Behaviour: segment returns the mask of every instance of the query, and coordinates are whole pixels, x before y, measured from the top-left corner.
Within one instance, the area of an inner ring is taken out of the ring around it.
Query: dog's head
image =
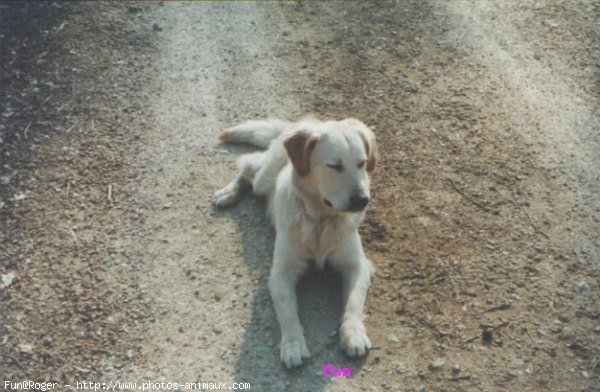
[[[374,134],[366,125],[355,119],[347,119],[340,121],[332,121],[321,123],[308,123],[300,130],[293,133],[284,141],[284,145],[296,172],[319,196],[324,205],[342,212],[358,212],[364,210],[369,201],[370,195],[368,174],[374,170],[376,162],[376,147]]]

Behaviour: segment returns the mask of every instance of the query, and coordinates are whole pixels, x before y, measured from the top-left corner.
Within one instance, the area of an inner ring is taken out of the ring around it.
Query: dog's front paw
[[[355,319],[351,319],[343,322],[343,323],[340,329],[341,340],[341,344],[347,355],[351,357],[360,356],[364,356],[371,347],[371,343],[366,333],[366,330],[362,321]]]
[[[280,352],[281,359],[287,368],[297,367],[303,364],[302,358],[309,358],[310,354],[305,342],[304,336],[300,335],[292,338],[282,338]]]
[[[214,194],[213,198],[213,202],[216,206],[221,207],[227,207],[232,205],[236,203],[239,199],[240,195],[240,191],[239,186],[236,182],[232,182],[225,187],[219,190]]]

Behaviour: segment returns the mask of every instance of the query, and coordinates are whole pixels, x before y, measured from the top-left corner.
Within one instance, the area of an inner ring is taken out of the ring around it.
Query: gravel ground
[[[253,390],[328,391],[368,390],[429,391],[600,391],[600,160],[599,119],[600,3],[589,1],[528,2],[405,1],[401,2],[219,3],[204,2],[124,3],[80,3],[4,2],[0,4],[0,371],[1,381],[56,381],[67,391],[74,382],[249,382]],[[380,145],[380,165],[373,179],[373,202],[361,231],[366,251],[377,268],[367,302],[367,326],[374,348],[366,359],[350,360],[342,354],[335,335],[341,310],[340,278],[332,272],[310,274],[298,284],[300,310],[312,359],[299,369],[287,372],[278,361],[279,330],[266,286],[274,234],[264,216],[264,202],[250,197],[227,211],[212,208],[210,196],[235,174],[235,158],[249,149],[217,145],[216,133],[243,120],[271,116],[294,119],[308,113],[324,118],[358,117],[374,129]],[[351,378],[322,378],[324,364],[351,368]]]

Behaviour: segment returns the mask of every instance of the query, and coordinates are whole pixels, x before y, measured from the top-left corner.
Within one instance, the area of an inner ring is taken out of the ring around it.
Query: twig
[[[488,334],[491,332],[504,327],[508,325],[509,323],[505,321],[501,323],[496,325],[494,325],[480,324],[480,328],[483,328],[484,330],[483,332],[468,339],[464,341],[461,345],[462,346],[463,346],[483,336],[483,334],[487,332]]]
[[[109,202],[112,206],[113,203],[112,196],[112,185],[109,184],[108,187],[108,198]]]
[[[505,310],[511,307],[511,304],[509,303],[503,303],[496,306],[494,306],[483,311],[483,313],[487,313],[496,311],[501,310]]]
[[[486,329],[490,329],[494,331],[500,328],[502,328],[508,325],[508,322],[505,321],[496,325],[484,324],[480,324],[480,328]]]
[[[448,179],[448,181],[457,193],[458,193],[465,199],[481,209],[490,213],[491,209],[475,201],[466,195],[463,191],[459,189],[455,183],[450,179]]]
[[[458,381],[469,380],[471,379],[471,375],[462,375],[464,376],[460,376],[452,377],[448,378],[449,381]]]
[[[61,31],[65,26],[66,24],[67,26],[67,22],[63,22],[54,32],[55,34]]]
[[[423,318],[419,318],[418,321],[427,327],[433,330],[437,335],[437,337],[442,338],[447,337],[451,337],[455,336],[452,333],[441,330],[434,324],[428,321],[427,319]]]
[[[476,335],[464,341],[461,345],[461,346],[466,345],[466,344],[471,342],[481,337],[482,335],[483,334],[479,334],[477,335]]]
[[[70,192],[70,189],[71,185],[69,180],[68,183],[66,193],[67,198],[68,197]]]
[[[74,124],[65,131],[67,133],[68,133],[77,125],[76,123]]]
[[[595,320],[600,318],[600,313],[593,313],[589,311],[584,309],[581,309],[576,311],[576,316],[579,317],[584,316]]]
[[[69,231],[70,233],[76,241],[77,242],[79,242],[79,240],[77,236],[72,228],[69,228]]]
[[[26,139],[28,138],[27,134],[30,127],[32,123],[32,119],[27,125],[24,131],[24,138]]]
[[[7,358],[11,360],[12,360],[13,363],[22,370],[24,370],[23,366],[22,365],[17,359],[12,356],[8,355],[6,355]]]

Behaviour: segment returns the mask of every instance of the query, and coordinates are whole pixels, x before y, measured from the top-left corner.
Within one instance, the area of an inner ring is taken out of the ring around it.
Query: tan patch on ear
[[[367,155],[366,170],[371,173],[375,168],[377,159],[377,147],[376,142],[374,137],[366,137],[361,131],[360,135],[363,140],[365,147]]]
[[[310,170],[310,157],[318,139],[307,131],[301,130],[294,133],[284,140],[284,146],[293,165],[298,174],[302,177],[306,176]]]

